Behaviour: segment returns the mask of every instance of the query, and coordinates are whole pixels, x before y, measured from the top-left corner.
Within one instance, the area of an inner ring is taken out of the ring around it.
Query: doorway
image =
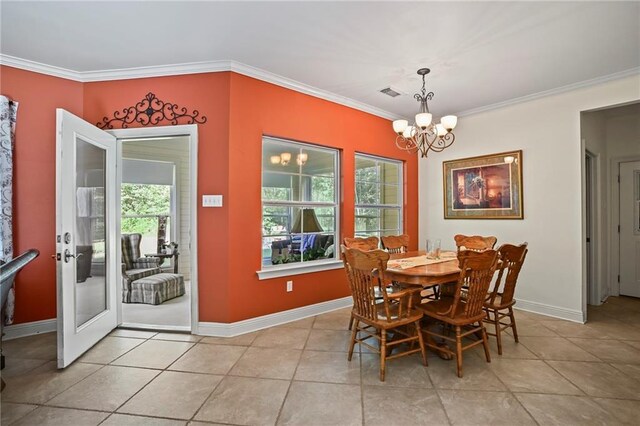
[[[640,297],[640,251],[640,161],[619,162],[619,281],[619,289],[620,295],[636,297]]]
[[[111,132],[117,137],[118,183],[117,230],[123,244],[119,252],[125,267],[122,283],[122,295],[119,301],[119,323],[121,327],[162,331],[180,331],[196,333],[197,329],[197,206],[196,202],[197,186],[197,127],[192,125],[116,130]],[[139,271],[136,266],[128,265],[129,257],[137,257],[141,259],[138,265],[143,268],[143,275],[136,275]]]

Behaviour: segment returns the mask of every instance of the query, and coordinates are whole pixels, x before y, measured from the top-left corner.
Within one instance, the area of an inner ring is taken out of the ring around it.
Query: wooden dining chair
[[[361,237],[345,237],[343,240],[344,245],[348,248],[356,248],[362,250],[374,250],[378,249],[379,245],[379,241],[378,237],[372,236],[367,238]]]
[[[353,313],[355,321],[351,336],[348,358],[351,362],[355,344],[364,345],[380,355],[380,381],[385,381],[386,360],[421,352],[423,363],[427,365],[426,351],[420,326],[422,312],[413,307],[413,294],[420,289],[407,289],[397,290],[392,293],[382,292],[383,298],[382,303],[377,303],[375,293],[376,288],[383,287],[385,273],[390,255],[382,250],[366,251],[345,248],[344,256],[349,274],[349,282],[353,298]],[[391,355],[387,355],[396,345],[418,342],[418,349],[412,343],[405,350]],[[365,342],[372,338],[377,339],[380,347],[375,347]],[[389,340],[387,334],[393,332],[393,339]],[[412,324],[414,329],[410,331]]]
[[[405,234],[401,235],[381,236],[381,242],[382,248],[386,250],[389,253],[406,253],[408,250],[409,240],[409,236]]]
[[[502,347],[501,332],[512,327],[515,342],[519,342],[513,306],[516,302],[514,297],[517,280],[528,251],[526,242],[518,246],[507,244],[503,244],[498,250],[499,258],[498,275],[493,288],[484,304],[484,308],[487,316],[484,321],[494,325],[495,329],[495,333],[487,333],[496,337],[498,349],[498,354],[502,355]],[[508,323],[502,322],[506,318],[510,318]]]
[[[463,351],[480,344],[484,345],[484,350],[487,362],[491,361],[486,330],[483,321],[486,316],[483,306],[496,268],[498,257],[497,251],[489,250],[482,252],[476,252],[468,251],[461,255],[460,275],[455,287],[453,298],[448,297],[427,303],[423,303],[419,307],[427,317],[443,324],[443,332],[439,333],[426,327],[424,331],[427,335],[426,347],[431,347],[450,356],[456,356],[458,378],[463,376]],[[434,336],[455,343],[456,347],[454,351],[433,341]],[[476,334],[479,338],[466,346],[462,346],[462,338]],[[455,329],[455,338],[451,337],[447,330]],[[463,286],[468,287],[463,293]]]
[[[344,246],[347,248],[354,248],[362,250],[374,250],[378,249],[379,245],[379,240],[376,236],[366,237],[367,238],[359,237],[345,237],[343,240]],[[352,330],[354,319],[353,315],[351,315],[348,326],[348,330]],[[380,293],[379,298],[382,297]],[[344,259],[344,253],[343,255],[343,261]],[[346,262],[345,267],[346,269]]]
[[[468,236],[459,234],[454,236],[454,239],[457,247],[458,253],[464,250],[469,250],[479,252],[492,249],[494,248],[497,241],[497,238],[494,236],[482,237],[484,236]]]

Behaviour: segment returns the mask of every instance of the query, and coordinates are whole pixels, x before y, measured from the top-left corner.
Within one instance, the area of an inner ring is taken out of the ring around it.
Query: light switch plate
[[[203,195],[202,198],[202,206],[205,207],[222,207],[223,205],[223,196],[221,195]]]

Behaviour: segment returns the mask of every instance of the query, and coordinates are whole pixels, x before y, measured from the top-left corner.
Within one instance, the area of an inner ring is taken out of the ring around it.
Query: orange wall
[[[400,151],[394,146],[395,135],[388,120],[235,73],[231,75],[229,161],[229,181],[230,197],[227,204],[230,220],[230,234],[236,237],[229,240],[229,249],[232,254],[229,259],[229,322],[241,320],[293,308],[347,296],[349,292],[345,274],[342,269],[259,281],[255,272],[261,268],[261,155],[263,134],[341,149],[342,194],[341,213],[341,236],[352,236],[354,229],[354,154],[358,152],[405,160],[405,230],[411,237],[413,247],[417,249],[418,195],[417,157]],[[286,280],[294,280],[294,292],[286,293]]]
[[[55,107],[60,106],[82,116],[93,124],[117,110],[134,104],[150,91],[159,98],[198,110],[208,118],[207,124],[199,125],[198,178],[198,199],[204,194],[223,194],[225,204],[223,208],[198,208],[199,298],[200,322],[232,322],[346,296],[348,289],[344,272],[337,270],[259,281],[256,274],[261,265],[261,136],[265,134],[341,149],[342,194],[341,211],[341,236],[354,235],[354,153],[360,152],[403,160],[405,164],[405,232],[411,236],[413,247],[417,247],[418,223],[418,172],[416,156],[403,153],[396,148],[389,121],[369,114],[234,73],[213,73],[80,84],[11,69],[22,78],[14,78],[7,87],[16,89],[13,94],[3,86],[3,93],[22,101],[18,115],[18,126],[37,126],[38,116],[48,114],[42,105],[43,97],[50,103],[50,125],[38,129],[40,137],[30,138],[30,152],[17,158],[17,168],[23,169],[36,158],[46,162],[45,189],[38,185],[40,192],[19,190],[19,206],[39,206],[30,215],[16,211],[20,229],[39,230],[38,238],[48,243],[38,264],[48,268],[22,276],[24,283],[33,276],[46,277],[34,282],[42,292],[18,294],[17,309],[19,322],[55,317],[55,265],[47,256],[55,251]],[[37,79],[45,79],[48,85],[37,90],[37,100],[27,96]],[[66,85],[73,88],[74,104],[57,89]],[[287,294],[284,282],[293,278],[295,291]],[[45,193],[47,204],[39,205],[40,193]],[[30,237],[37,238],[26,230],[19,244]],[[32,110],[26,112],[25,102],[32,103]],[[25,249],[32,246],[25,242],[20,248]]]
[[[40,256],[19,274],[16,283],[16,300],[15,323],[20,323],[48,319],[56,317],[56,262],[49,256],[55,252],[56,147],[56,108],[63,108],[81,117],[83,112],[81,83],[0,65],[0,93],[19,102],[17,117],[14,157],[14,183],[13,206],[14,256],[30,248],[40,249]]]
[[[112,117],[114,111],[133,105],[141,100],[148,92],[152,92],[161,100],[178,104],[191,110],[196,109],[207,118],[207,123],[198,126],[198,189],[197,200],[201,199],[202,194],[222,194],[225,201],[230,197],[228,182],[230,164],[228,160],[229,100],[229,87],[230,73],[210,73],[178,76],[86,83],[84,89],[84,118],[91,123],[97,123],[105,116]],[[197,211],[198,219],[198,261],[199,301],[200,321],[223,322],[228,318],[228,258],[230,254],[228,248],[228,240],[234,233],[229,227],[229,210],[225,208],[203,208],[199,206]]]

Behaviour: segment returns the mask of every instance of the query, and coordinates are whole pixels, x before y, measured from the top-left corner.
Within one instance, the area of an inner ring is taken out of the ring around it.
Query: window
[[[264,137],[263,142],[262,205],[262,267],[275,265],[294,264],[313,262],[336,258],[335,242],[337,238],[337,228],[339,189],[337,177],[338,163],[338,150]]]
[[[402,162],[356,153],[355,162],[355,236],[381,236],[402,234],[403,228],[402,220],[403,214],[402,208],[403,204],[403,177]]]
[[[175,167],[173,163],[147,160],[140,160],[124,159],[123,164],[123,180],[121,188],[121,209],[122,215],[121,234],[138,233],[142,234],[141,247],[141,254],[150,253],[157,253],[159,243],[173,241],[173,226],[175,222],[174,207],[175,192],[174,179]]]

